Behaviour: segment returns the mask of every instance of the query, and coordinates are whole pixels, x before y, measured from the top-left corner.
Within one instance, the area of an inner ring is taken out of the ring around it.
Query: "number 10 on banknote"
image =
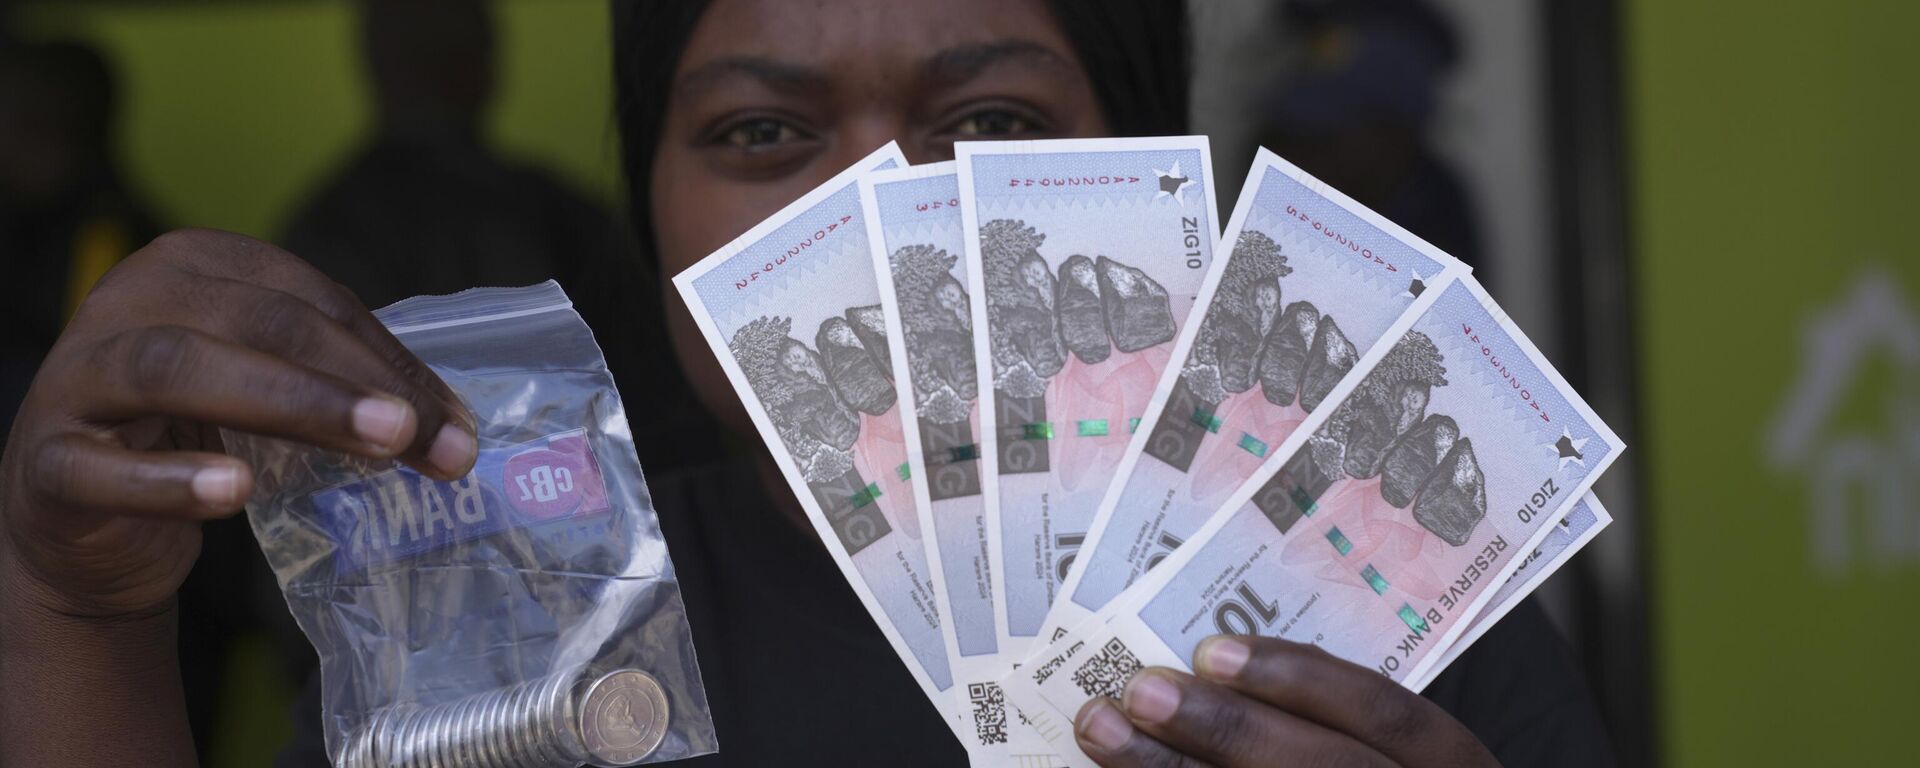
[[[999,534],[990,544],[1002,596],[1001,655],[1009,663],[1023,658],[1070,569],[1099,502],[1170,358],[1180,327],[1188,321],[1218,239],[1213,175],[1205,136],[1017,142],[963,142],[956,145],[967,273],[976,290],[971,296],[976,367],[982,380],[980,416],[982,449],[997,480],[998,497],[985,500]]]

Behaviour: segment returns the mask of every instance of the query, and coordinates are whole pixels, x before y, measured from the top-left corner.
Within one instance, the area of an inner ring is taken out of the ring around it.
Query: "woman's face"
[[[666,276],[682,271],[788,203],[892,139],[914,164],[951,159],[955,140],[1102,136],[1108,132],[1088,79],[1062,32],[1039,0],[982,0],[958,9],[951,3],[922,0],[855,1],[715,0],[699,21],[676,70],[650,183],[656,244]],[[706,406],[738,433],[753,429],[721,370],[671,284],[662,281],[673,344],[694,389]]]

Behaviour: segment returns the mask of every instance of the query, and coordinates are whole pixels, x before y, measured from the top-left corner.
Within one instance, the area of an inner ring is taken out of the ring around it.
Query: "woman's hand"
[[[474,461],[475,443],[464,407],[428,368],[398,343],[348,291],[293,256],[252,238],[214,231],[181,231],[162,236],[107,274],[84,302],[41,366],[20,411],[0,464],[0,560],[7,589],[56,615],[98,619],[152,613],[166,607],[200,550],[199,522],[236,513],[251,493],[254,468],[221,453],[218,426],[287,438],[368,457],[396,457],[442,480],[465,475]]]
[[[1261,637],[1217,636],[1205,640],[1195,652],[1196,676],[1160,667],[1134,675],[1119,704],[1101,697],[1086,704],[1076,718],[1076,735],[1081,748],[1103,766],[1170,768],[1188,766],[1252,767],[1257,766],[1498,766],[1497,762],[1472,733],[1434,704],[1372,671],[1336,658],[1314,646]]]

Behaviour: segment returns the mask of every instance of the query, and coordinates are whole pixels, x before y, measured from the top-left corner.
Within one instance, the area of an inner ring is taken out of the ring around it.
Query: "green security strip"
[[[911,477],[911,472],[910,463],[904,462],[897,468],[897,473],[901,480],[909,480]]]
[[[1399,616],[1407,626],[1417,634],[1424,634],[1430,630],[1430,626],[1410,605],[1404,604],[1397,610]]]
[[[1330,529],[1325,535],[1327,539],[1342,556],[1349,555],[1354,547],[1351,542],[1336,525]]]
[[[1222,423],[1221,419],[1217,416],[1208,412],[1203,408],[1196,408],[1190,418],[1191,422],[1203,427],[1209,432],[1217,434]]]
[[[1077,434],[1082,437],[1099,436],[1108,436],[1108,422],[1104,419],[1091,419],[1077,421]]]
[[[1052,439],[1054,435],[1053,427],[1051,422],[1042,422],[1022,425],[1024,439]]]
[[[1375,567],[1369,564],[1362,570],[1361,574],[1368,582],[1376,594],[1384,595],[1389,586],[1387,580],[1379,573]]]
[[[977,444],[969,444],[962,446],[957,446],[949,448],[949,463],[955,463],[974,460],[979,458],[979,448]]]
[[[1129,419],[1129,433],[1131,434],[1137,431],[1137,429],[1141,421],[1141,418],[1135,417]]]
[[[854,509],[858,509],[874,502],[877,498],[881,496],[882,492],[877,483],[870,483],[866,488],[851,497],[852,505]]]
[[[1239,447],[1256,456],[1264,458],[1268,449],[1268,445],[1264,442],[1247,433],[1244,432],[1239,442]]]
[[[1303,515],[1310,517],[1317,511],[1317,504],[1304,487],[1296,485],[1291,493],[1292,498],[1297,507],[1302,511]]]

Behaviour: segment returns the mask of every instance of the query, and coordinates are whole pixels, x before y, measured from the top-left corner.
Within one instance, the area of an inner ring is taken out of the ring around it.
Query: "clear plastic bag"
[[[480,454],[474,473],[454,483],[437,483],[393,463],[364,460],[275,439],[226,432],[226,450],[253,463],[261,477],[247,514],[295,619],[319,653],[327,752],[334,766],[607,766],[659,762],[714,752],[717,744],[678,585],[639,465],[624,408],[593,336],[556,282],[516,289],[489,288],[402,301],[375,313],[404,344],[441,375],[476,417]]]

